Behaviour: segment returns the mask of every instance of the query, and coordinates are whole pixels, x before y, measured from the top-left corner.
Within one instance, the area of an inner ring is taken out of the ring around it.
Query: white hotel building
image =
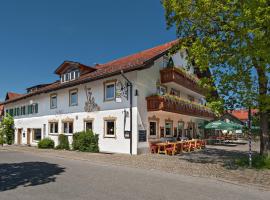
[[[198,83],[199,78],[210,75],[201,74],[195,67],[187,67],[186,54],[184,50],[169,56],[169,50],[178,41],[173,41],[132,55],[109,62],[91,67],[75,62],[66,61],[56,69],[55,73],[59,75],[59,80],[50,84],[38,85],[27,89],[27,93],[22,95],[16,95],[11,98],[7,97],[4,103],[5,111],[14,117],[15,125],[15,144],[36,145],[41,138],[51,137],[58,145],[58,135],[63,134],[67,135],[71,144],[73,134],[88,128],[93,130],[94,134],[99,134],[99,146],[101,152],[129,153],[138,154],[146,151],[148,147],[148,142],[163,139],[186,137],[195,138],[203,135],[200,125],[214,118],[213,112],[205,106],[205,95]],[[132,139],[128,136],[131,129]],[[130,107],[132,103],[132,114]]]

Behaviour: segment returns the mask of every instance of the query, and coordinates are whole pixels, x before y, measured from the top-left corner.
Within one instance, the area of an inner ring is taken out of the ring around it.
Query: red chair
[[[149,142],[149,147],[150,153],[154,154],[158,153],[158,146],[154,143]]]
[[[168,155],[175,155],[177,152],[177,148],[176,143],[170,143],[172,144],[168,144],[165,149],[165,154]]]

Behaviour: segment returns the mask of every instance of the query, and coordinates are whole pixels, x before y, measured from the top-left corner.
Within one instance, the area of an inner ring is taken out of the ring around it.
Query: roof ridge
[[[100,63],[94,67],[97,69],[100,69],[106,67],[108,67],[108,65],[117,61],[125,59],[132,56],[144,53],[148,51],[152,51],[159,48],[165,46],[169,46],[166,48],[170,48],[173,42],[174,43],[175,43],[180,40],[178,39],[168,42],[165,43],[157,46],[154,46],[150,48],[143,50],[142,50],[138,52],[132,53],[122,57],[114,59],[105,63],[100,64]]]

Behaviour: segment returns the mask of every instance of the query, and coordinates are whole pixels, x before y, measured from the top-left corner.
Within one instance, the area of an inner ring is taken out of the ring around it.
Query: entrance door
[[[17,136],[17,144],[20,145],[21,144],[22,136],[22,129],[18,129]]]
[[[29,129],[27,129],[27,145],[31,145],[30,144],[31,130]]]

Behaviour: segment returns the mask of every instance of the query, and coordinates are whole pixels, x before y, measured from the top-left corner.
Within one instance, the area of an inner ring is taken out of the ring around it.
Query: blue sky
[[[48,83],[57,80],[57,76],[53,74],[54,70],[65,60],[70,60],[80,62],[91,66],[95,63],[102,63],[161,44],[176,38],[174,30],[166,30],[166,25],[164,15],[164,11],[159,0],[106,0],[102,1],[78,0],[1,0],[0,3],[0,101],[3,100],[7,91],[11,91],[19,93],[24,93],[26,88],[30,86],[42,83]]]

